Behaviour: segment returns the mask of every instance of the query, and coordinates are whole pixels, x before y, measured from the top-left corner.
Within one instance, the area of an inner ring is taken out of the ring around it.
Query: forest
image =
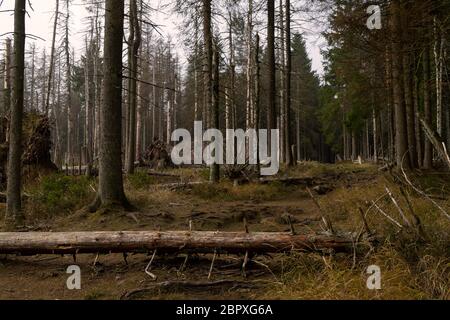
[[[450,300],[450,0],[216,0],[56,0],[50,1],[0,0],[0,65],[0,299],[147,300],[195,299],[380,300]],[[45,26],[29,23],[40,17]]]

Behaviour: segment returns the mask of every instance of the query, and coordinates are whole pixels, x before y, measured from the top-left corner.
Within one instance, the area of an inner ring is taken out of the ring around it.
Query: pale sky
[[[47,0],[31,0],[34,11],[29,11],[30,17],[27,17],[26,24],[27,33],[38,37],[45,40],[36,40],[37,48],[45,47],[50,48],[52,35],[53,22],[53,18],[55,7],[55,1]],[[186,54],[178,29],[182,22],[181,18],[171,12],[170,5],[170,0],[153,0],[149,2],[153,8],[157,8],[159,12],[156,12],[151,16],[152,22],[161,26],[160,32],[167,38],[170,37],[180,56],[185,58]],[[309,54],[313,61],[313,69],[323,75],[322,57],[320,53],[320,46],[324,46],[324,42],[317,31],[318,27],[306,22],[305,23],[301,17],[297,23],[293,23],[293,31],[298,31],[303,33],[307,41]],[[88,15],[81,0],[74,0],[71,9],[71,44],[75,49],[77,55],[77,49],[84,48],[84,33],[87,29],[84,23],[87,16]],[[13,17],[12,12],[0,12],[0,43],[3,43],[7,33],[13,31]],[[14,6],[14,0],[3,0],[0,11],[8,10],[12,10]],[[30,43],[33,41],[29,38],[26,43]]]

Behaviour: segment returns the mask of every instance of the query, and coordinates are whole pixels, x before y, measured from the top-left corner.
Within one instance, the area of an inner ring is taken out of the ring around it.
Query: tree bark
[[[4,106],[3,110],[5,115],[10,111],[11,107],[11,80],[12,82],[11,78],[12,65],[11,61],[12,55],[11,50],[12,52],[11,45],[11,39],[7,38],[6,40],[5,51],[5,71],[4,90],[4,94],[3,98],[4,102]],[[7,140],[8,142],[8,137]]]
[[[253,0],[248,0],[247,40],[247,63],[246,68],[247,90],[246,113],[246,129],[253,128],[253,111],[254,107],[253,76],[253,60],[252,54],[253,44],[252,46],[253,38]]]
[[[104,61],[103,104],[101,110],[101,136],[99,166],[99,191],[98,198],[90,210],[96,210],[101,206],[105,207],[118,205],[128,207],[128,202],[125,196],[123,185],[122,158],[122,60],[124,17],[124,0],[106,0],[106,7],[104,51]]]
[[[14,83],[12,97],[11,116],[10,125],[9,142],[7,190],[7,215],[8,219],[13,218],[17,226],[23,222],[23,216],[21,198],[21,183],[22,155],[23,151],[22,144],[22,126],[24,102],[24,98],[25,40],[26,35],[25,26],[26,0],[15,0],[14,23]]]

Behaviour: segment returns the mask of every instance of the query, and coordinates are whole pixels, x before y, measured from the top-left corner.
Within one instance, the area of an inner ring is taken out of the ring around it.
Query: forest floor
[[[158,277],[157,283],[169,281],[165,286],[158,286],[144,271],[150,259],[148,255],[129,255],[126,264],[122,254],[101,255],[94,266],[95,255],[79,255],[75,264],[72,256],[36,256],[32,257],[0,256],[0,299],[120,299],[126,297],[130,299],[450,299],[450,222],[426,199],[411,191],[414,210],[421,219],[428,239],[422,242],[408,232],[400,232],[374,209],[368,215],[368,224],[383,241],[374,250],[347,254],[292,253],[288,255],[259,256],[247,268],[247,279],[243,278],[241,269],[243,257],[222,255],[217,258],[212,273],[211,281],[228,280],[226,284],[206,288],[183,287],[179,281],[207,282],[212,259],[210,255],[189,256],[185,270],[180,271],[186,255],[156,256],[151,272]],[[289,231],[291,227],[285,216],[291,215],[296,233],[311,233],[321,231],[320,212],[303,186],[276,182],[265,184],[255,183],[236,186],[229,182],[213,185],[205,184],[175,191],[158,186],[162,184],[192,181],[206,181],[208,172],[204,169],[179,169],[166,172],[176,176],[156,177],[142,171],[126,178],[126,192],[130,200],[139,210],[135,212],[99,212],[91,215],[82,210],[95,197],[96,181],[83,177],[67,177],[61,174],[25,179],[27,231],[72,231],[189,230],[189,220],[195,230],[244,231],[244,217],[251,231]],[[292,170],[282,172],[279,177],[308,178],[321,194],[317,198],[323,210],[328,212],[337,230],[358,233],[362,223],[357,206],[368,208],[367,203],[384,196],[386,186],[397,195],[399,202],[405,204],[400,195],[399,186],[388,173],[381,173],[376,166],[347,164],[331,165],[305,163]],[[440,205],[448,210],[450,206],[450,174],[443,172],[416,172],[411,174],[418,185],[429,194],[438,195]],[[74,264],[80,266],[82,273],[82,290],[67,290],[67,267]],[[371,264],[380,266],[382,273],[382,290],[367,290],[367,269]],[[399,214],[388,197],[380,202],[382,209],[394,216]],[[142,288],[154,288],[135,294],[131,293]],[[5,209],[3,204],[0,213],[3,217]]]

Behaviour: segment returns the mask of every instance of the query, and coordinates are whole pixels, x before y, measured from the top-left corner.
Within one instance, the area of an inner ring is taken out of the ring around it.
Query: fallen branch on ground
[[[167,281],[155,284],[148,287],[134,290],[126,293],[122,295],[121,300],[130,298],[135,295],[140,294],[151,292],[157,289],[166,289],[193,288],[204,288],[219,287],[230,286],[234,288],[240,287],[241,288],[249,288],[254,287],[262,283],[261,281],[246,281],[224,280],[220,280],[218,281],[209,282],[186,281]]]

